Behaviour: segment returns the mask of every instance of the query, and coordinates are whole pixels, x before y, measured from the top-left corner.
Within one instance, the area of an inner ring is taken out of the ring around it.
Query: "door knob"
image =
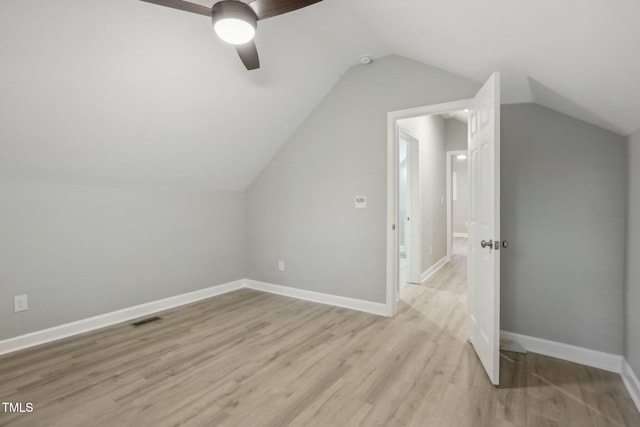
[[[508,242],[506,240],[500,241],[495,241],[491,240],[487,241],[483,240],[481,242],[481,247],[484,248],[488,247],[491,249],[500,250],[501,248],[505,250],[508,246]]]
[[[482,240],[481,243],[481,247],[484,248],[488,247],[492,249],[493,249],[493,240],[489,240],[489,241]]]

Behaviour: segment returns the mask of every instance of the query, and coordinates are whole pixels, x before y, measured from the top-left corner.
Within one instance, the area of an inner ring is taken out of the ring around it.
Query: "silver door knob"
[[[481,243],[481,247],[484,248],[488,247],[492,249],[493,249],[493,240],[489,240],[489,241],[482,240]]]

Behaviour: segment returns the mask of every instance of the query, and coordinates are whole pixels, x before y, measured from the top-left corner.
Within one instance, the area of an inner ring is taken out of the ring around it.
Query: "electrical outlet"
[[[14,297],[14,312],[19,312],[28,310],[28,297],[25,293],[25,295],[19,295]]]
[[[278,271],[282,272],[285,271],[285,265],[284,261],[278,261]]]

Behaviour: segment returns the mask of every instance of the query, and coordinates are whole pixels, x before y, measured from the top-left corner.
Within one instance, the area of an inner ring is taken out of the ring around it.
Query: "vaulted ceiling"
[[[509,0],[388,1],[376,0],[327,0],[304,9],[260,22],[256,39],[263,68],[247,73],[233,49],[216,38],[208,18],[133,0],[61,0],[52,2],[0,1],[0,178],[42,180],[88,184],[158,186],[239,191],[246,187],[346,70],[364,53],[377,57],[395,53],[482,82],[494,71],[502,71],[504,102],[533,101],[622,134],[628,134],[640,127],[640,25],[640,3],[634,0],[596,1]]]

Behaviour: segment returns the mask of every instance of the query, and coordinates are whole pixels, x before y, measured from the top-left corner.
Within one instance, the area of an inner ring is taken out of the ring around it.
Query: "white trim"
[[[640,410],[640,381],[626,359],[623,359],[622,364],[622,371],[621,376],[626,387],[639,412]]]
[[[449,262],[450,258],[449,256],[445,256],[430,267],[421,274],[421,283],[423,283],[433,275],[448,262]]]
[[[396,120],[388,117],[387,170],[387,234],[386,238],[387,244],[386,250],[387,254],[386,277],[386,300],[387,316],[392,317],[395,315],[396,307],[396,290],[399,280],[399,239],[396,230],[399,229],[397,220],[398,216],[398,193],[397,189],[398,183],[398,147],[396,143],[399,130]]]
[[[92,317],[72,322],[0,341],[0,355],[14,352],[19,350],[102,328],[176,307],[188,304],[219,295],[240,289],[245,287],[245,279],[227,283],[171,297],[134,306]]]
[[[519,334],[505,331],[501,331],[501,339],[513,342],[521,346],[528,351],[593,367],[617,373],[622,373],[623,357],[620,355],[612,354],[553,341]]]
[[[386,304],[350,298],[284,286],[246,279],[245,284],[247,288],[269,293],[317,303],[346,308],[358,311],[384,316],[388,316],[388,313]]]
[[[188,304],[244,288],[246,288],[307,301],[345,308],[377,315],[391,317],[387,304],[378,303],[294,288],[246,279],[235,281],[139,305],[38,331],[0,341],[0,355],[39,345],[91,331]],[[529,351],[610,371],[620,374],[635,404],[640,412],[640,381],[626,360],[621,356],[505,331],[501,331],[501,340],[509,341],[517,344]],[[444,257],[421,275],[423,282],[446,264],[448,258]]]
[[[453,237],[466,238],[468,238],[468,233],[456,232],[454,232],[453,235]]]
[[[386,316],[394,317],[396,310],[398,282],[398,236],[396,232],[398,221],[398,207],[397,188],[398,166],[397,162],[398,152],[396,143],[398,131],[397,121],[402,119],[439,114],[463,110],[468,107],[471,100],[468,99],[390,112],[387,115],[387,209],[386,250],[387,254],[386,265]]]
[[[95,330],[202,300],[241,289],[247,288],[308,301],[330,305],[385,316],[389,315],[386,304],[372,302],[293,288],[245,279],[241,279],[236,281],[134,306],[38,331],[0,341],[0,355],[39,345]]]
[[[609,371],[620,374],[623,381],[630,395],[638,410],[640,411],[640,380],[627,361],[623,356],[575,346],[567,344],[510,332],[505,331],[501,331],[501,340],[512,342],[522,347],[528,351]]]

